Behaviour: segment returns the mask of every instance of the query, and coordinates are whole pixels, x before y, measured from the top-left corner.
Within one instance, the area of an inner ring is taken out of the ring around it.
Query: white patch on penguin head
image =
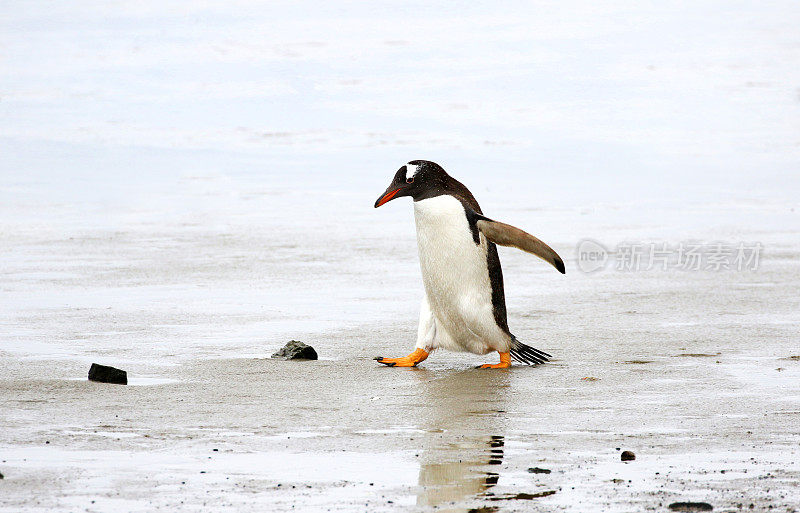
[[[410,178],[414,178],[417,173],[421,167],[421,166],[414,164],[410,163],[406,163],[406,177],[407,181]]]

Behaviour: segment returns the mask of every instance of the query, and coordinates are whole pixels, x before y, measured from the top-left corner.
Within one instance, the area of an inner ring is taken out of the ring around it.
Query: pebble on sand
[[[99,382],[115,384],[127,385],[127,372],[123,370],[108,366],[101,365],[93,363],[90,368],[88,376],[88,380]]]
[[[291,340],[281,349],[272,355],[272,358],[279,358],[287,360],[299,359],[316,360],[319,358],[314,348],[302,342],[294,340]]]
[[[712,511],[713,507],[709,504],[704,502],[678,502],[670,504],[668,507],[671,511],[690,512]]]
[[[551,470],[543,468],[537,467],[532,467],[527,470],[529,473],[542,474],[550,474]]]
[[[621,460],[624,461],[632,461],[636,459],[636,458],[635,454],[631,451],[623,451],[621,454]]]

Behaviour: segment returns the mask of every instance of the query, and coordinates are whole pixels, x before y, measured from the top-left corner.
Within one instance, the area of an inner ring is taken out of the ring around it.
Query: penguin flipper
[[[487,239],[496,244],[504,246],[515,247],[535,255],[539,257],[552,265],[561,273],[565,275],[565,267],[563,261],[556,252],[541,240],[526,232],[513,226],[477,215],[476,225],[479,231],[485,235]]]

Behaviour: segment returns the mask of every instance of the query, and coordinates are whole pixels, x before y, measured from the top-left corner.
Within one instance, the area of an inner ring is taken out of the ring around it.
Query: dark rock
[[[709,504],[704,502],[677,502],[669,505],[669,509],[673,511],[687,512],[691,512],[712,511],[713,507]]]
[[[93,363],[90,368],[88,376],[88,380],[99,382],[117,384],[127,385],[127,372],[113,367],[101,365]]]
[[[4,477],[2,473],[0,473],[0,479],[4,479]]]
[[[623,451],[621,454],[621,460],[624,461],[632,461],[636,459],[636,458],[635,454],[631,451]]]
[[[281,358],[286,360],[299,359],[317,360],[318,356],[314,348],[302,342],[294,340],[291,340],[282,348],[277,352],[272,355],[272,358]]]
[[[527,470],[529,473],[540,474],[550,474],[552,470],[536,467],[532,467]]]

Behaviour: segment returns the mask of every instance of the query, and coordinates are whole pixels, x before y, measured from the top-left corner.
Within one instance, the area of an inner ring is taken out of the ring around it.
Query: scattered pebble
[[[552,470],[536,467],[532,467],[527,469],[529,473],[540,474],[550,474]]]
[[[4,479],[4,477],[2,473],[0,473],[0,479]]]
[[[127,372],[123,370],[108,366],[100,365],[93,362],[89,370],[88,379],[91,381],[115,384],[127,385]]]
[[[713,511],[713,507],[709,504],[704,502],[678,502],[668,505],[669,509],[673,511],[688,512]]]
[[[287,360],[299,359],[316,360],[319,358],[314,348],[302,342],[294,340],[291,340],[281,349],[272,355],[272,358],[279,358]]]
[[[632,461],[636,459],[635,453],[626,450],[621,453],[621,460],[624,461]]]

